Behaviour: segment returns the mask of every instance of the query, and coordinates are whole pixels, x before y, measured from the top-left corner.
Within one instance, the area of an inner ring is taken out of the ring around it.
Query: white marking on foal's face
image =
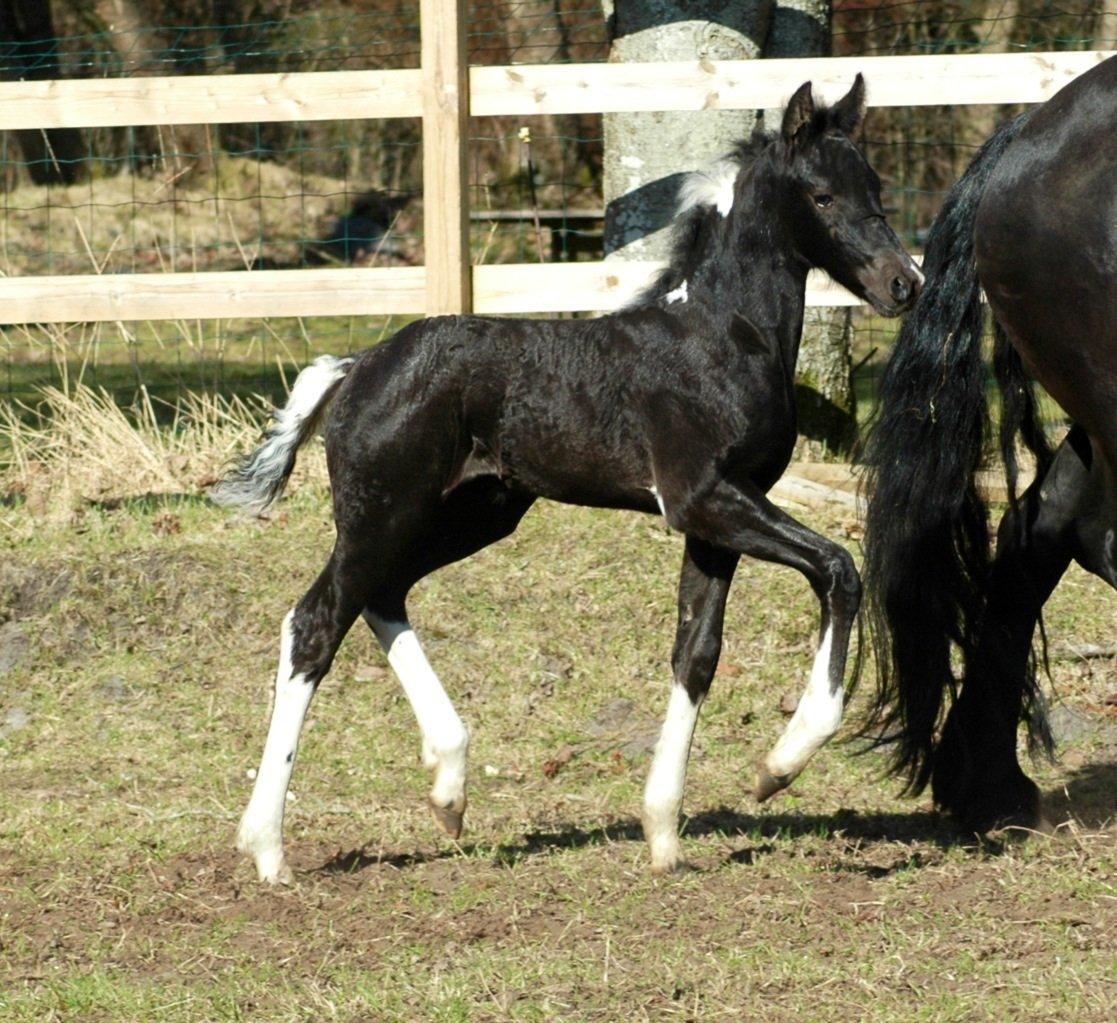
[[[688,282],[684,280],[681,284],[670,292],[666,293],[664,297],[667,304],[672,304],[676,302],[686,303],[688,299]]]
[[[658,490],[654,485],[647,488],[647,489],[655,498],[661,512],[665,519],[667,514],[664,502]]]
[[[833,626],[829,625],[818,647],[807,687],[792,718],[774,749],[766,759],[766,765],[773,775],[793,777],[803,769],[810,758],[839,728],[842,718],[844,693],[840,684],[831,692],[830,674]]]

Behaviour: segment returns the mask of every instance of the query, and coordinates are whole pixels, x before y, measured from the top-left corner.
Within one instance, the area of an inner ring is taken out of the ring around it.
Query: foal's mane
[[[778,132],[770,132],[757,128],[750,136],[737,143],[727,154],[704,169],[688,174],[679,189],[679,208],[674,223],[667,265],[627,308],[637,308],[650,305],[681,286],[691,275],[707,251],[722,235],[729,211],[719,211],[719,200],[723,200],[725,187],[732,190],[741,170],[754,163],[779,136]],[[841,104],[834,107],[816,102],[804,127],[807,137],[818,137],[838,126]]]
[[[731,204],[736,180],[743,168],[753,163],[775,138],[777,134],[757,129],[751,136],[735,144],[731,151],[704,168],[686,175],[678,191],[678,210],[674,221],[667,264],[630,304],[628,308],[638,308],[654,303],[679,287],[690,277],[709,247],[721,233],[721,228],[728,216],[728,209],[721,209],[728,188],[728,199]]]

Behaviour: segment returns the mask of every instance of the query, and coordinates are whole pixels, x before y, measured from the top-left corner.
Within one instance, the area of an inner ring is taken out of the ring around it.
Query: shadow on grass
[[[999,844],[979,841],[974,835],[964,833],[944,817],[923,811],[863,814],[845,809],[831,815],[775,814],[744,814],[722,806],[687,818],[682,834],[686,837],[720,836],[726,838],[747,838],[763,843],[731,853],[725,861],[749,864],[777,849],[772,839],[788,841],[806,837],[838,838],[861,845],[868,843],[927,843],[941,848],[982,845],[986,851],[998,852]],[[539,831],[526,834],[520,840],[492,846],[477,842],[452,848],[404,853],[372,853],[359,849],[337,854],[318,868],[321,873],[347,873],[382,864],[404,869],[459,856],[488,859],[500,866],[510,866],[537,855],[622,842],[643,842],[643,829],[639,821],[630,818],[595,828],[582,828],[574,825],[554,831]],[[899,866],[919,866],[909,856]],[[892,868],[870,868],[887,873]]]
[[[1098,829],[1117,821],[1117,761],[1108,761],[1088,764],[1076,769],[1062,786],[1044,794],[1043,804],[1048,815],[1056,825],[1069,819],[1087,828]]]

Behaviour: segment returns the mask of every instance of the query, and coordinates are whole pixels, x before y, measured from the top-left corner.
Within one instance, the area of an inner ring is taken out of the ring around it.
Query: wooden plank
[[[768,108],[781,106],[798,85],[809,78],[822,98],[832,101],[846,93],[857,70],[866,75],[869,106],[908,106],[974,104],[1036,103],[1046,100],[1070,80],[1110,56],[1113,50],[1001,54],[962,54],[835,58],[560,65],[519,65],[471,68],[471,112],[476,116],[717,109]]]
[[[594,262],[509,264],[474,267],[474,308],[479,314],[510,314],[612,310],[629,302],[664,264],[653,262],[627,262],[618,260]],[[812,272],[808,279],[807,306],[859,306],[860,300],[821,272]]]
[[[82,127],[297,121],[340,119],[418,117],[422,114],[420,70],[304,72],[285,74],[253,74],[0,82],[0,130]]]
[[[0,278],[0,324],[44,322],[287,317],[297,316],[415,314],[424,312],[426,291],[424,267],[395,267],[391,268],[342,268],[119,275],[84,275]]]
[[[1114,50],[1002,54],[967,54],[728,61],[475,67],[468,74],[473,116],[778,107],[807,76],[823,98],[835,99],[845,92],[856,70],[868,77],[870,107],[1042,102],[1077,75],[1113,54]],[[422,115],[422,72],[414,69],[0,82],[0,130],[74,127],[228,123],[407,117]],[[426,0],[436,7],[456,0]]]
[[[132,320],[253,318],[296,316],[422,314],[428,309],[425,267],[385,267],[149,274],[37,276],[0,278],[0,324]],[[661,263],[604,262],[523,264],[480,266],[473,269],[474,308],[481,314],[515,314],[613,310],[627,303],[646,285]],[[855,296],[817,272],[808,281],[807,305],[859,305]]]
[[[470,312],[471,306],[467,151],[468,145],[469,87],[465,32],[465,0],[420,0],[423,82],[423,147],[424,245],[427,275],[427,314]]]

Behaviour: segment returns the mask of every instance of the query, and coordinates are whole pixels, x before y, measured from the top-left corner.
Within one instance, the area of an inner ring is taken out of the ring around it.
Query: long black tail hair
[[[920,793],[931,777],[937,727],[958,690],[950,659],[956,650],[965,665],[972,656],[985,607],[990,551],[986,505],[976,483],[990,427],[982,349],[984,318],[974,252],[974,225],[977,208],[990,173],[1026,120],[1026,114],[1008,123],[987,141],[949,195],[928,236],[923,269],[927,279],[918,302],[906,318],[884,371],[879,408],[861,453],[868,493],[864,568],[868,613],[877,665],[877,689],[864,734],[893,749],[892,771],[905,778],[907,792]],[[1012,503],[1016,502],[1016,441],[1019,436],[1043,466],[1050,459],[1032,383],[1002,329],[995,328],[994,369],[1002,400],[1000,442]],[[1025,716],[1034,735],[1047,736],[1032,666],[1026,683]]]

